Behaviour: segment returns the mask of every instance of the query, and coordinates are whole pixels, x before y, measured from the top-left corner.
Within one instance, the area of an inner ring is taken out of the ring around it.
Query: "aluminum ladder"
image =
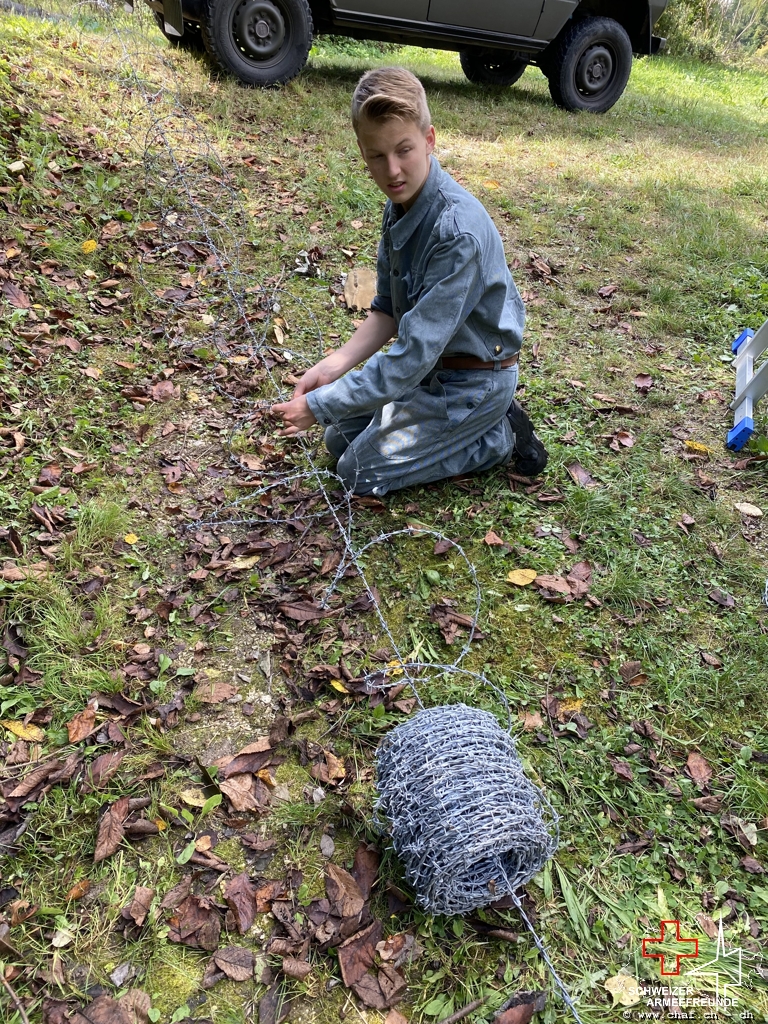
[[[755,362],[768,348],[768,320],[755,332],[750,329],[744,330],[732,343],[731,349],[735,356],[736,380],[736,393],[730,408],[734,413],[734,426],[727,434],[727,447],[736,451],[741,450],[748,441],[754,431],[754,404],[768,392],[768,357],[755,372]]]

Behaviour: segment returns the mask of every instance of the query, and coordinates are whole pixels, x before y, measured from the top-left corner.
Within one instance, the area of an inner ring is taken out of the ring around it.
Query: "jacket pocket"
[[[447,379],[439,372],[440,382],[443,392],[446,419],[450,429],[454,429],[461,424],[477,410],[487,399],[493,390],[493,372],[486,370],[460,370],[451,372]]]

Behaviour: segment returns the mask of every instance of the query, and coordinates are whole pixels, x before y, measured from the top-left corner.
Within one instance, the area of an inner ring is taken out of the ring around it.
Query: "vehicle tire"
[[[485,49],[467,49],[459,51],[459,57],[462,69],[467,79],[475,85],[511,86],[519,80],[529,63],[529,59],[518,52],[487,48]]]
[[[203,24],[203,39],[208,52],[221,69],[237,77],[243,84],[251,86],[271,86],[286,83],[297,75],[305,65],[312,42],[313,26],[311,13],[307,0],[208,0],[207,17]]]
[[[614,19],[603,17],[589,17],[569,25],[553,46],[551,55],[545,63],[551,96],[556,104],[570,111],[583,110],[601,114],[611,108],[623,93],[630,75],[632,63],[632,46],[625,29]]]
[[[171,35],[165,32],[163,15],[154,10],[154,17],[160,30],[167,40],[176,48],[195,53],[204,53],[205,49],[200,25],[197,23],[185,21],[184,26],[184,34],[180,37]]]

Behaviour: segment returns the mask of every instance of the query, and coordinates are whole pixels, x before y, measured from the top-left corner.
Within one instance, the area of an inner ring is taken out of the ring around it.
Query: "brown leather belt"
[[[481,360],[477,357],[469,356],[457,356],[455,357],[443,357],[441,361],[442,367],[447,369],[486,370],[492,370],[496,364],[493,362],[486,362]],[[518,361],[518,353],[513,356],[503,360],[498,364],[500,368],[506,368],[515,365]]]

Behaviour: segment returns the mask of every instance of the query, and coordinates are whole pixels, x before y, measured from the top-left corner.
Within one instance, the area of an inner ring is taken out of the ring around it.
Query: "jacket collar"
[[[443,173],[436,158],[432,154],[430,169],[427,178],[415,203],[407,212],[402,212],[402,206],[390,203],[390,238],[395,249],[400,249],[405,245],[421,223],[432,205],[438,191],[440,179]]]

